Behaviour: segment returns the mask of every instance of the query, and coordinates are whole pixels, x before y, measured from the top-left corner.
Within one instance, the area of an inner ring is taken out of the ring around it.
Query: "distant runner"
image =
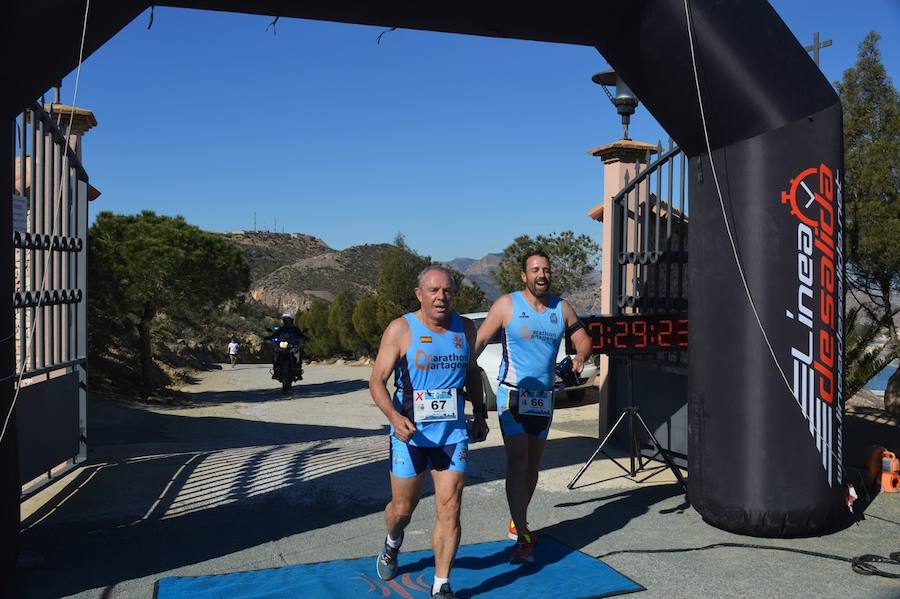
[[[228,345],[228,351],[230,363],[232,368],[234,368],[238,361],[239,345],[238,338],[233,334]]]

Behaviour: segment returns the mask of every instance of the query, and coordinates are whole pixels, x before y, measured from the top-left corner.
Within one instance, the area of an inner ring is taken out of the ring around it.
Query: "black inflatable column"
[[[3,141],[0,151],[0,189],[6,189],[4,201],[0,201],[0,223],[6,224],[6,240],[0,244],[0,297],[7,297],[7,316],[0,319],[0,339],[6,339],[0,346],[0,371],[3,375],[0,385],[0,430],[9,411],[12,400],[13,380],[6,375],[15,370],[14,341],[10,340],[14,333],[14,320],[12,316],[13,276],[13,249],[11,235],[12,211],[11,195],[13,187],[13,121],[5,118],[0,128]],[[0,444],[0,596],[4,591],[4,585],[11,585],[18,546],[20,507],[20,485],[18,467],[18,445],[14,415]]]
[[[698,157],[691,160],[690,309],[689,488],[693,505],[707,521],[727,530],[761,536],[805,535],[827,526],[841,496],[843,306],[841,106],[837,105],[786,126],[713,152],[713,156],[725,200],[725,208],[752,298],[775,355],[773,359],[750,305],[733,256],[708,157]]]
[[[708,522],[731,531],[762,536],[786,536],[812,533],[826,526],[840,498],[841,466],[843,264],[842,243],[842,128],[840,102],[833,89],[774,10],[763,0],[689,0],[694,45],[689,41],[684,0],[659,0],[631,3],[597,47],[690,158],[689,259],[689,494],[693,505]],[[727,231],[706,144],[711,148],[727,216],[747,284],[772,347],[771,352],[751,307]],[[705,108],[707,140],[698,100],[697,79]]]

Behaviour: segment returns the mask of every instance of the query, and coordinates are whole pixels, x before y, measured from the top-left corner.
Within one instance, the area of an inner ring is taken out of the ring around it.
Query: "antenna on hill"
[[[256,232],[257,230],[257,216],[255,211],[254,210],[253,223],[253,231]]]

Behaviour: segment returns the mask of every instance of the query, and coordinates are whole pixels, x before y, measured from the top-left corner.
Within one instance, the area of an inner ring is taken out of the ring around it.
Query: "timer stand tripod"
[[[602,453],[631,476],[635,477],[638,471],[643,470],[645,463],[640,453],[640,435],[637,427],[638,423],[647,434],[657,453],[661,456],[667,467],[671,470],[687,497],[687,489],[685,481],[680,471],[663,448],[640,414],[634,399],[633,359],[632,354],[625,354],[626,370],[629,390],[628,395],[628,404],[596,450],[572,480],[568,483],[567,488],[571,490],[593,461]],[[605,446],[617,429],[626,419],[629,432],[629,447],[630,469],[627,469],[603,450]],[[639,465],[635,469],[636,460]]]

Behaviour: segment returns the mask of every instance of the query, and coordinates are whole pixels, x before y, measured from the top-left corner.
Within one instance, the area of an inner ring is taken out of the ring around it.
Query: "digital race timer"
[[[660,314],[605,316],[589,316],[581,319],[585,326],[592,340],[592,349],[593,353],[610,354],[637,353],[668,351],[682,351],[688,348],[688,320],[685,313],[679,314]]]

